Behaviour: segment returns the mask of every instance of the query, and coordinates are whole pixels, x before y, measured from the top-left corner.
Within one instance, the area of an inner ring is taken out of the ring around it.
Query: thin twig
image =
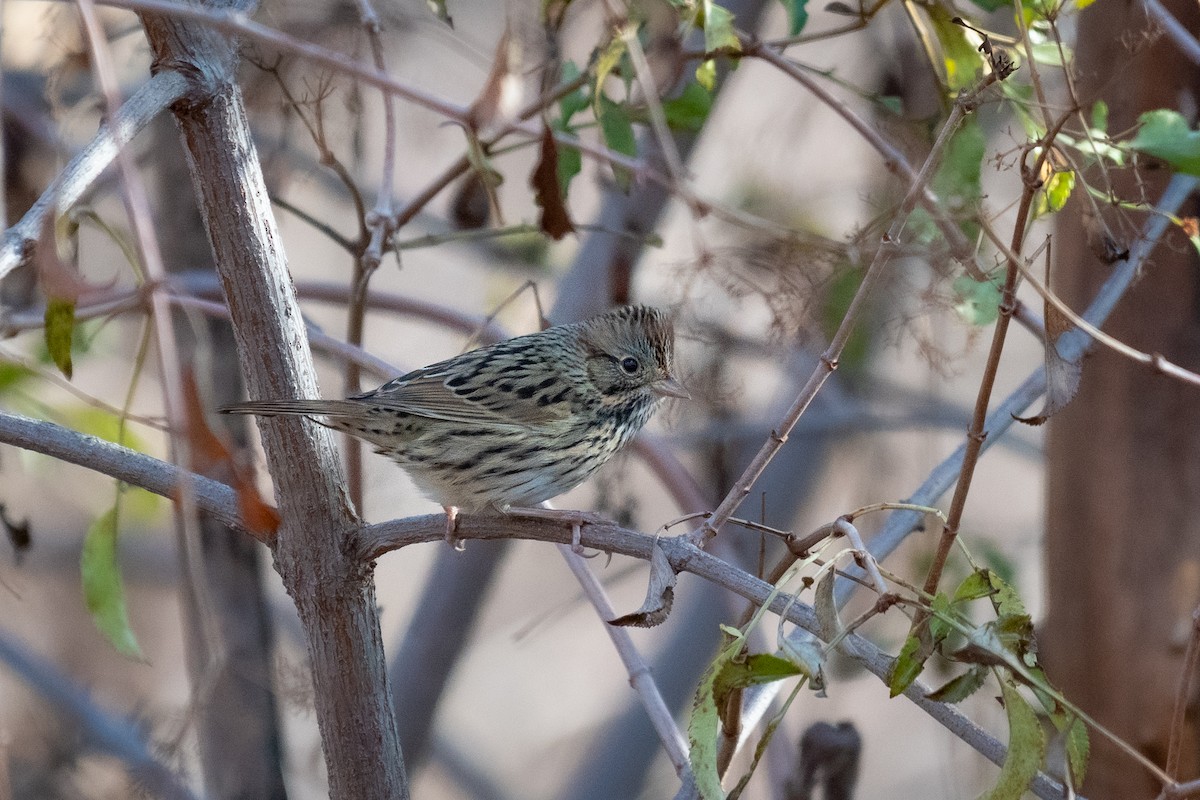
[[[187,93],[188,79],[174,70],[164,70],[157,73],[139,87],[119,109],[109,114],[109,122],[101,126],[95,137],[67,164],[18,223],[6,231],[0,251],[0,279],[22,263],[29,255],[50,214],[58,215],[77,203],[115,159],[119,148],[127,144],[153,119]]]
[[[868,298],[882,277],[885,267],[890,261],[889,245],[898,241],[909,215],[926,192],[926,186],[950,137],[973,104],[975,98],[995,81],[995,76],[987,76],[974,91],[962,97],[955,105],[919,173],[915,173],[904,200],[864,276],[829,345],[822,354],[816,367],[792,404],[713,514],[694,535],[702,545],[715,535],[749,493],[770,462],[782,447],[791,431],[824,383],[835,369]],[[891,145],[880,139],[882,146],[892,150]]]
[[[606,624],[605,620],[614,619],[618,616],[601,584],[583,557],[573,551],[569,544],[558,544],[558,550],[575,576],[587,598],[599,614],[601,622],[625,668],[631,685],[637,693],[664,748],[678,776],[686,782],[691,772],[687,742],[675,721],[655,682],[651,668],[637,649],[627,628]]]
[[[39,657],[7,633],[0,632],[0,660],[25,683],[39,694],[53,710],[70,720],[72,731],[79,734],[91,746],[118,759],[126,765],[133,778],[153,796],[175,800],[197,800],[178,775],[156,758],[138,725],[117,716],[101,707],[83,690],[53,664]]]
[[[1172,715],[1165,771],[1172,778],[1179,778],[1179,763],[1182,756],[1182,746],[1187,710],[1191,703],[1192,689],[1192,681],[1200,664],[1200,607],[1192,612],[1192,624],[1186,652],[1182,662],[1179,681]]]
[[[1041,184],[1040,175],[1055,137],[1073,112],[1069,112],[1047,131],[1038,142],[1029,144],[1024,148],[1020,167],[1023,180],[1023,190],[1015,216],[1016,220],[1007,252],[1005,280],[1001,290],[1001,301],[991,343],[976,398],[972,421],[968,433],[963,463],[938,544],[924,584],[925,593],[935,594],[946,562],[955,543],[975,469],[988,432],[985,426],[1000,362],[1015,304],[1015,295],[1020,273],[1019,255],[1031,217],[1032,204]],[[1026,157],[1035,150],[1039,153],[1032,166],[1027,165]],[[917,623],[924,618],[918,615]]]

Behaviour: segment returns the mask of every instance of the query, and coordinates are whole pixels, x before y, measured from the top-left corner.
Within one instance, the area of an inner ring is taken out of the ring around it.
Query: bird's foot
[[[578,555],[584,555],[584,549],[581,543],[581,534],[582,526],[588,524],[610,524],[609,520],[595,512],[541,508],[517,508],[511,507],[502,510],[506,515],[531,519],[538,519],[563,522],[570,524],[572,533],[571,542],[571,550]]]
[[[458,508],[454,506],[443,506],[446,516],[445,541],[457,551],[461,552],[465,550],[465,544],[463,540],[457,536],[458,524]]]

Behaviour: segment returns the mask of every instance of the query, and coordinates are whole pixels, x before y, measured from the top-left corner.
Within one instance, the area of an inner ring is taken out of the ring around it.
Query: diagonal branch
[[[74,205],[89,190],[104,171],[116,158],[120,148],[127,144],[160,113],[184,96],[188,87],[188,80],[178,72],[164,71],[153,76],[126,101],[112,121],[103,125],[92,141],[72,159],[18,223],[7,230],[0,248],[0,279],[28,258],[50,213],[59,214]]]

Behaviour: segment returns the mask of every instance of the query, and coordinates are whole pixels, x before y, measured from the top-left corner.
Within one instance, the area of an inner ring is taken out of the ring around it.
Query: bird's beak
[[[654,382],[650,387],[655,394],[666,397],[674,397],[684,399],[690,399],[690,395],[679,381],[668,375],[662,379]]]

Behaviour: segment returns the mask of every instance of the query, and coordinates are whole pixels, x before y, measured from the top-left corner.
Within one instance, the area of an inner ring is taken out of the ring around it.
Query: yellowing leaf
[[[89,529],[85,538],[80,559],[81,578],[86,605],[98,629],[122,655],[135,660],[145,660],[129,623],[117,556],[118,518],[115,506],[95,520]]]
[[[974,83],[984,64],[983,56],[968,38],[964,29],[953,23],[951,15],[940,6],[930,5],[929,15],[942,50],[944,73],[946,88],[953,92],[968,88]]]
[[[1037,716],[1011,680],[1003,680],[1001,684],[1002,698],[1008,719],[1009,729],[1008,751],[997,784],[988,792],[981,796],[980,800],[1020,800],[1043,762],[1045,751],[1045,736]]]
[[[709,0],[702,0],[701,10],[706,52],[712,52],[723,49],[728,49],[736,52],[740,50],[740,42],[733,27],[734,15],[723,7]]]
[[[71,379],[73,371],[71,348],[75,319],[75,301],[69,299],[50,297],[47,302],[44,318],[44,336],[47,349],[53,361],[66,378]]]
[[[600,117],[600,109],[599,104],[604,96],[603,92],[604,84],[607,78],[620,62],[626,51],[626,43],[624,39],[618,36],[611,40],[609,44],[597,60],[595,69],[596,73],[595,88],[596,116]]]

